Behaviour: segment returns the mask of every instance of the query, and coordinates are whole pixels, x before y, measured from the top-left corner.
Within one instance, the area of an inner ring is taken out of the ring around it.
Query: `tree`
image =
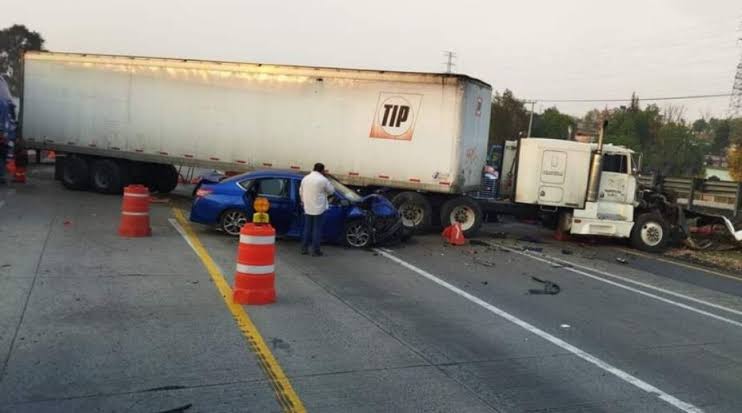
[[[721,119],[711,118],[709,121],[709,127],[712,137],[711,153],[716,154],[723,154],[730,143],[730,124],[729,119]]]
[[[493,99],[491,110],[491,115],[489,139],[489,144],[501,144],[508,140],[516,139],[520,133],[526,131],[528,127],[529,116],[524,106],[523,101],[516,99],[511,91],[507,89],[501,94],[496,92]]]
[[[742,182],[742,147],[738,146],[735,146],[729,149],[727,158],[729,171],[732,178],[736,181]]]
[[[575,119],[568,115],[560,113],[556,107],[547,108],[542,114],[535,115],[532,133],[533,137],[544,137],[558,139],[570,139],[570,129],[574,131],[577,123]]]
[[[43,50],[43,46],[44,40],[40,34],[34,31],[31,31],[23,25],[16,25],[0,30],[0,75],[7,81],[11,94],[19,97],[21,88],[21,67],[24,51]]]
[[[709,129],[709,124],[706,120],[706,119],[701,118],[693,122],[692,126],[692,130],[697,133],[705,132],[705,131]]]

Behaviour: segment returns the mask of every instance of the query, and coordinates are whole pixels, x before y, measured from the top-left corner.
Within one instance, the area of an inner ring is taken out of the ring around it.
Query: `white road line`
[[[191,242],[190,238],[182,227],[175,218],[169,218],[168,220],[171,224],[182,237],[189,246],[196,252],[197,250],[196,246]],[[215,267],[219,270],[219,272],[223,274],[225,273],[219,265],[215,261],[214,263]]]
[[[734,325],[738,327],[742,327],[742,322],[734,320],[678,302],[610,280],[605,279],[595,275],[564,265],[563,269],[624,289],[679,307],[702,315]],[[538,261],[552,265],[557,264],[566,264],[578,266],[586,269],[590,271],[600,272],[600,271],[569,262],[565,261],[561,263],[556,259],[549,259],[530,254],[497,244],[499,246],[504,249]],[[609,276],[642,285],[647,288],[655,289],[671,295],[675,295],[686,299],[715,307],[720,307],[725,310],[736,313],[737,311],[729,308],[718,306],[714,304],[699,300],[646,284],[637,282],[615,275],[609,275]]]
[[[742,311],[723,306],[689,296],[652,285],[614,274],[598,269],[593,268],[544,254],[541,254],[542,256],[552,260],[556,263],[566,264],[593,272],[626,282],[641,286],[642,287],[655,290],[660,292],[690,301],[705,305],[714,308],[742,316]],[[510,249],[513,251],[519,253],[524,253],[520,251]],[[533,256],[535,255],[527,253],[523,255]],[[505,249],[509,248],[496,244]]]
[[[496,307],[476,297],[401,259],[380,249],[374,249],[381,255],[451,291],[526,330],[590,363],[632,385],[648,393],[656,395],[660,399],[685,412],[702,412],[703,410],[689,403],[683,401],[624,371],[619,369],[584,351]]]
[[[171,224],[187,243],[195,252],[197,249],[190,240],[190,239],[185,231],[180,225],[177,221],[177,220],[173,218],[169,218],[168,220]]]

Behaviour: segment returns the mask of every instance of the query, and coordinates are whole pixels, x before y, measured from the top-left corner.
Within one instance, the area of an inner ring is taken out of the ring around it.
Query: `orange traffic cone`
[[[240,242],[238,248],[236,269],[233,293],[233,303],[255,305],[270,304],[276,302],[275,279],[275,229],[270,225],[263,225],[248,223],[242,227],[240,234]]]
[[[13,176],[13,182],[16,183],[25,183],[26,181],[26,168],[23,166],[16,166]]]
[[[15,160],[11,159],[7,159],[5,167],[7,172],[10,176],[15,176],[16,168],[16,164]]]
[[[447,240],[450,245],[460,246],[465,244],[465,239],[462,228],[460,223],[457,222],[447,227],[446,227],[442,233],[442,236]]]
[[[121,219],[118,232],[120,236],[127,237],[140,237],[151,236],[151,231],[149,219],[149,213],[150,195],[148,189],[142,185],[130,185],[124,188]]]

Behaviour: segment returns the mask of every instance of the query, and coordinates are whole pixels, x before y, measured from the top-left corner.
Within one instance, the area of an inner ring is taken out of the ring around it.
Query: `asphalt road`
[[[124,239],[116,235],[121,197],[66,191],[50,179],[50,168],[34,168],[26,185],[0,189],[0,412],[148,412],[173,411],[197,412],[290,411],[283,390],[299,398],[294,411],[438,411],[442,412],[513,411],[585,412],[674,411],[738,412],[742,408],[742,282],[735,276],[627,253],[619,244],[557,243],[536,227],[519,224],[489,224],[485,235],[465,247],[446,247],[435,234],[417,237],[405,245],[369,251],[328,246],[324,257],[301,256],[296,241],[279,240],[276,260],[278,303],[267,306],[229,307],[218,290],[221,275],[231,286],[237,241],[206,227],[179,222],[175,210],[188,206],[177,198],[151,205],[152,238]],[[557,295],[529,293],[544,287],[533,276],[559,285]],[[287,379],[278,386],[272,372],[280,371]],[[246,314],[255,327],[245,327],[240,314]],[[266,349],[254,344],[258,334]]]

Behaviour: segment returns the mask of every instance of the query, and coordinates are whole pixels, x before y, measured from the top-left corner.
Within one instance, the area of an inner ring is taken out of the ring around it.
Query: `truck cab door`
[[[600,181],[597,214],[599,219],[604,219],[616,221],[633,221],[633,208],[634,194],[636,190],[636,178],[631,174],[630,161],[630,157],[624,153],[618,153],[614,154],[608,153],[604,155],[603,164],[603,169]]]

